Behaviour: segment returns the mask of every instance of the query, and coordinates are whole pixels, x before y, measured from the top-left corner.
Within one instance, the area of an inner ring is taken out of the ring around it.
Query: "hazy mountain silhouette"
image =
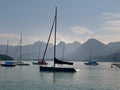
[[[106,45],[103,43],[95,39],[89,39],[89,40],[82,44],[80,44],[80,43],[76,41],[72,43],[66,43],[62,41],[58,43],[56,49],[57,47],[56,56],[57,54],[57,58],[61,59],[78,60],[85,60],[90,58],[91,56],[91,58],[100,59],[100,58],[102,59],[103,57],[106,58],[113,56],[114,54],[115,53],[120,51],[120,42],[114,42],[113,44],[113,42]],[[35,59],[42,58],[43,56],[44,51],[46,46],[46,43],[44,42],[39,41],[32,44],[22,46],[22,59],[28,59],[26,60]],[[9,46],[8,49],[8,55],[16,59],[19,59],[19,47],[17,46]],[[44,58],[49,59],[53,58],[53,44],[49,44],[46,55],[46,57]],[[4,45],[0,45],[0,53],[2,54],[6,54],[6,47],[8,46]],[[39,54],[40,51],[40,56]],[[39,56],[41,57],[38,57]]]
[[[92,58],[103,56],[105,56],[113,53],[113,52],[112,48],[99,41],[95,39],[90,39],[83,44],[75,51],[71,53],[68,57],[70,57],[73,61],[74,59],[78,60],[82,60]]]

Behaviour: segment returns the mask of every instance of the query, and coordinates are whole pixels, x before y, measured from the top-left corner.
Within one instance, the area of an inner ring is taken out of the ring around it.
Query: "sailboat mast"
[[[7,40],[7,46],[6,55],[8,55],[8,48],[9,40]]]
[[[53,23],[51,28],[49,37],[47,43],[46,47],[45,48],[45,49],[42,60],[43,61],[45,57],[48,46],[50,39],[53,29],[55,21],[55,19],[54,17]]]
[[[38,50],[39,50],[38,53],[39,51],[38,57],[38,61],[40,59],[40,55],[41,47],[41,43]]]
[[[63,52],[62,61],[64,59],[64,55],[65,47],[65,43],[63,43]]]
[[[21,44],[22,46],[22,32],[21,34],[20,45],[20,59],[21,61],[21,57],[22,49],[21,51],[22,47]]]
[[[92,59],[92,55],[91,57],[92,53],[91,55],[92,51],[92,48],[90,48],[90,60]]]
[[[55,63],[56,53],[56,36],[57,24],[57,7],[55,7],[55,35],[54,39],[55,37],[54,42],[54,65],[55,67]]]

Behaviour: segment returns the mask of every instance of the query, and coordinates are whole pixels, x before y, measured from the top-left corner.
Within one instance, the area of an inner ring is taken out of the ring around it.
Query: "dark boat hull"
[[[62,67],[46,67],[40,66],[40,71],[55,72],[75,72],[79,70],[75,68]]]
[[[1,64],[1,66],[8,67],[15,67],[17,65],[13,63],[15,62],[6,61],[5,63]]]
[[[17,65],[11,65],[1,64],[1,66],[8,67],[15,67]]]
[[[47,65],[49,63],[43,62],[32,62],[32,64],[37,65]]]
[[[120,64],[115,63],[117,64],[111,64],[120,68]]]
[[[24,66],[29,66],[31,64],[17,64],[15,65]]]
[[[32,64],[37,65],[41,65],[37,62],[32,62]]]
[[[91,62],[91,61],[83,64],[88,65],[94,65],[92,66],[96,65],[100,65],[96,62]]]

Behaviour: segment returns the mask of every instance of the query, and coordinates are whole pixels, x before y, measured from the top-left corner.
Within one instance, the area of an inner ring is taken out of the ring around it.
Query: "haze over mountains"
[[[57,50],[56,52],[57,58],[62,59],[71,60],[75,61],[73,60],[87,60],[91,58],[92,59],[96,59],[98,61],[112,61],[116,58],[115,55],[117,52],[117,59],[119,62],[119,58],[120,52],[119,54],[120,48],[120,42],[112,42],[106,45],[103,43],[95,39],[89,39],[89,40],[82,44],[80,44],[80,43],[76,41],[72,43],[68,43],[66,44],[65,42],[61,41],[61,42],[57,44]],[[22,59],[28,59],[26,60],[35,59],[42,58],[43,56],[44,50],[46,46],[46,43],[38,41],[33,44],[26,45],[22,46]],[[10,46],[9,44],[8,51],[8,55],[11,56],[15,59],[19,59],[20,54],[19,53],[19,47],[17,46]],[[53,57],[53,44],[49,44],[46,55],[46,57],[44,58],[48,59],[52,59]],[[6,54],[7,46],[8,45],[0,45],[0,53],[2,54]]]

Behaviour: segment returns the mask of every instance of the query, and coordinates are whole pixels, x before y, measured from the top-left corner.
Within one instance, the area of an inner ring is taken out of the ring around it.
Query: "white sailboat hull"
[[[120,68],[120,63],[113,63],[112,65],[116,66]]]
[[[29,66],[30,64],[24,61],[17,61],[13,63],[17,64],[15,65],[25,66]]]

